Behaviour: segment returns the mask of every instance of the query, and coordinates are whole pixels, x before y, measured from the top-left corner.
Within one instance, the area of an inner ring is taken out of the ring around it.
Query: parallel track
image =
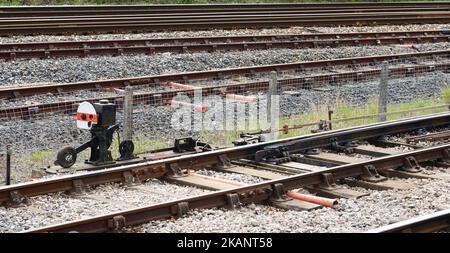
[[[376,11],[396,11],[401,10],[405,11],[410,10],[432,10],[445,8],[450,6],[447,2],[423,2],[421,3],[327,3],[309,4],[305,3],[297,4],[233,4],[181,5],[130,5],[76,6],[42,6],[0,7],[0,17],[37,17],[87,15],[93,14],[114,15],[122,14],[184,13],[188,12],[192,13],[229,12],[241,12],[245,11],[250,12],[273,11],[290,11],[294,10],[298,11],[321,12],[347,12],[351,11],[355,12]]]
[[[324,5],[318,5],[308,9],[308,5],[269,5],[265,9],[262,5],[258,7],[248,6],[244,10],[235,5],[215,8],[211,6],[196,9],[186,8],[162,13],[153,8],[147,11],[132,9],[115,11],[99,8],[100,13],[91,13],[96,9],[65,8],[67,9],[34,9],[26,8],[22,9],[6,8],[1,9],[3,14],[0,13],[0,35],[29,34],[81,33],[116,32],[168,30],[183,30],[221,28],[250,28],[273,27],[305,26],[328,25],[356,25],[402,24],[447,23],[450,19],[450,5],[441,3],[434,5],[377,5],[381,7],[373,7],[354,8],[358,6],[344,5],[350,7],[346,9],[341,8],[335,9],[332,5],[327,9],[320,9]]]
[[[427,31],[395,32],[374,32],[315,34],[269,35],[243,36],[232,36],[181,38],[144,39],[126,40],[71,41],[0,44],[0,59],[11,60],[18,59],[72,57],[84,57],[94,55],[150,54],[168,52],[180,53],[208,51],[257,50],[284,48],[292,48],[290,49],[348,46],[401,44],[408,43],[425,43],[446,42],[450,41],[450,35],[448,31],[431,30]]]
[[[35,86],[7,88],[0,89],[0,99],[8,99],[43,94],[51,93],[55,94],[65,92],[69,92],[81,90],[89,90],[103,88],[122,88],[126,86],[135,86],[147,84],[159,84],[163,82],[175,82],[180,81],[185,82],[191,80],[222,79],[226,77],[237,76],[253,75],[261,73],[268,73],[272,71],[302,71],[313,68],[326,68],[330,66],[353,66],[359,64],[369,64],[378,63],[384,61],[405,59],[416,59],[434,57],[441,57],[444,59],[448,58],[450,50],[441,50],[439,51],[429,51],[425,52],[374,56],[336,59],[332,60],[326,60],[269,65],[216,70],[197,72],[191,72],[140,77],[106,80],[83,82],[62,84]]]

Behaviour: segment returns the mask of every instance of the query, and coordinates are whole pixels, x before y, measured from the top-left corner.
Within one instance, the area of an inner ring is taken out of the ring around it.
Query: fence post
[[[6,185],[10,185],[11,183],[11,157],[12,151],[10,145],[7,145],[6,148],[7,148],[6,155]]]
[[[388,87],[389,71],[389,67],[387,63],[388,62],[383,62],[380,75],[380,81],[378,91],[379,94],[378,99],[378,114],[383,114],[378,116],[378,121],[386,121],[387,104],[388,100]]]
[[[274,140],[278,139],[278,128],[279,128],[278,124],[279,120],[278,115],[278,102],[279,102],[276,96],[278,87],[277,82],[277,75],[276,71],[272,71],[270,75],[269,83],[269,87],[267,95],[267,119],[270,125],[270,129],[269,140]]]
[[[329,130],[332,130],[333,126],[332,128],[332,114],[334,113],[333,109],[332,111],[329,105],[328,108],[328,122],[329,120],[328,126]]]
[[[124,135],[123,140],[132,140],[133,132],[133,91],[132,87],[128,86],[126,88],[125,86],[124,107],[124,125],[123,123],[124,129]]]

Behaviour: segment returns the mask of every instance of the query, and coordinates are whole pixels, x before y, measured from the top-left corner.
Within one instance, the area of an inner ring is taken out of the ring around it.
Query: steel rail
[[[327,67],[334,66],[343,66],[347,65],[352,66],[358,64],[371,64],[388,60],[413,59],[431,57],[441,57],[448,58],[450,50],[441,50],[437,51],[429,51],[425,52],[374,56],[364,57],[346,58],[327,60],[302,62],[246,67],[230,69],[225,69],[195,72],[190,72],[128,78],[94,81],[48,85],[7,88],[0,89],[0,99],[6,99],[50,93],[54,94],[58,93],[82,90],[104,88],[121,88],[127,86],[134,86],[146,84],[158,84],[162,82],[213,79],[222,79],[228,76],[235,76],[254,75],[258,73],[267,73],[273,71],[289,71],[296,70],[303,71],[306,69]]]
[[[105,99],[117,105],[120,110],[123,104],[123,96],[104,96],[106,97],[79,100],[65,101],[58,102],[6,108],[0,108],[0,119],[14,118],[19,117],[26,119],[31,117],[35,117],[41,114],[61,112],[67,114],[75,113],[80,102],[88,101],[92,104]],[[308,89],[325,85],[335,85],[346,81],[359,80],[371,80],[379,77],[381,69],[373,69],[371,70],[353,71],[310,76],[293,78],[281,79],[277,81],[280,88],[291,87],[300,87]],[[233,84],[201,87],[202,95],[209,95],[238,94],[245,92],[254,92],[267,90],[269,86],[268,81]],[[148,104],[153,105],[164,105],[169,104],[174,97],[180,94],[190,95],[194,94],[195,89],[178,90],[140,93],[134,95],[134,105]],[[399,78],[407,76],[414,76],[419,74],[440,71],[447,72],[450,68],[450,62],[437,64],[423,64],[411,66],[390,68],[390,78]]]
[[[450,227],[450,209],[446,209],[433,213],[416,217],[388,225],[367,231],[366,233],[427,233],[436,232]]]
[[[272,13],[265,14],[239,15],[200,15],[196,16],[187,14],[186,16],[181,15],[173,16],[141,16],[119,17],[107,17],[103,18],[97,17],[90,17],[51,19],[4,19],[0,20],[0,27],[9,27],[14,28],[40,26],[49,26],[53,25],[57,26],[61,26],[74,24],[79,25],[93,25],[122,24],[138,24],[145,23],[149,24],[156,23],[170,23],[182,21],[187,22],[200,22],[205,21],[226,22],[241,21],[245,22],[250,21],[261,21],[268,20],[272,21],[295,20],[301,21],[304,20],[323,20],[332,19],[337,21],[343,19],[360,19],[381,18],[385,19],[390,18],[409,18],[432,17],[449,17],[450,11],[422,12],[402,13],[404,12],[384,13],[342,13],[333,15],[327,14],[311,14],[307,15],[297,14],[284,14],[272,15]]]
[[[375,32],[361,32],[339,33],[316,33],[294,34],[255,35],[231,36],[197,37],[154,38],[142,39],[112,40],[97,40],[75,41],[62,41],[40,42],[4,43],[0,44],[0,51],[13,50],[19,51],[24,50],[79,48],[113,47],[122,46],[146,46],[153,45],[180,44],[178,45],[193,43],[200,44],[221,43],[244,42],[277,41],[310,40],[341,39],[358,39],[386,37],[420,37],[450,35],[450,30],[419,30],[417,31],[397,31]]]
[[[133,45],[133,41],[91,41],[67,42],[57,43],[49,42],[45,43],[7,44],[0,44],[0,59],[12,60],[17,59],[46,58],[71,57],[84,57],[92,55],[113,55],[113,56],[125,54],[151,54],[168,52],[177,53],[207,52],[224,51],[261,50],[285,48],[292,49],[348,46],[373,45],[386,45],[408,43],[429,43],[446,42],[450,41],[450,35],[435,35],[431,36],[414,36],[390,38],[368,38],[346,39],[322,40],[301,40],[252,42],[242,42],[187,44],[178,44],[184,40],[177,40],[178,45],[155,45],[147,40],[139,40],[135,42],[140,44],[145,43],[145,45]],[[23,50],[22,48],[29,48],[34,45],[46,48],[42,50]],[[72,44],[74,48],[58,48],[59,44],[65,47]],[[295,35],[286,38],[290,39],[299,36]],[[12,48],[8,51],[4,51],[4,48]],[[253,37],[254,41],[259,38]],[[272,38],[276,38],[276,36],[269,36]],[[237,40],[238,36],[233,39]],[[263,38],[268,38],[268,35]]]
[[[394,12],[407,12],[430,11],[441,11],[450,9],[450,4],[449,6],[429,7],[413,7],[391,8],[369,8],[347,9],[332,9],[328,8],[316,9],[292,8],[262,9],[253,9],[249,8],[237,9],[218,9],[200,10],[196,9],[164,10],[166,9],[158,10],[153,9],[149,10],[105,10],[69,11],[40,11],[0,12],[0,19],[9,19],[13,18],[18,19],[42,19],[47,18],[54,19],[74,17],[120,17],[146,15],[164,16],[185,15],[207,15],[211,14],[220,15],[230,15],[243,14],[248,15],[257,13],[288,14],[303,14],[326,13],[354,13],[381,12],[385,13]]]
[[[275,16],[259,17],[219,18],[215,17],[211,19],[206,17],[191,19],[182,19],[173,17],[169,20],[161,20],[161,18],[152,21],[146,20],[141,20],[133,21],[124,19],[119,21],[109,20],[99,20],[94,23],[87,21],[73,21],[65,24],[59,23],[54,20],[37,23],[26,24],[22,23],[10,23],[0,22],[0,35],[55,34],[74,33],[115,32],[175,30],[193,30],[219,28],[254,28],[277,27],[304,26],[310,26],[325,25],[329,26],[344,25],[372,25],[397,24],[448,23],[450,20],[450,11],[439,15],[429,14],[406,15],[400,14],[396,15],[390,14],[377,15],[373,16],[337,16],[309,17],[291,16],[283,17]]]
[[[58,20],[72,20],[101,19],[107,18],[112,19],[133,18],[131,19],[142,18],[147,18],[194,17],[208,16],[225,17],[237,17],[267,15],[299,15],[308,17],[308,15],[321,16],[329,16],[330,14],[339,15],[359,15],[375,15],[379,13],[399,14],[410,13],[414,15],[432,13],[434,14],[446,12],[450,10],[450,6],[447,7],[425,8],[417,8],[379,9],[356,9],[347,11],[345,10],[303,10],[301,9],[297,10],[293,9],[279,10],[246,11],[242,10],[230,12],[223,12],[219,11],[213,12],[194,12],[190,11],[174,13],[138,13],[106,15],[101,12],[90,13],[90,15],[47,16],[27,17],[14,16],[12,17],[2,17],[0,12],[0,21],[6,21],[10,20],[15,21],[25,21]]]
[[[335,9],[346,8],[382,8],[405,7],[436,7],[449,6],[448,2],[443,1],[439,2],[405,2],[383,3],[301,3],[279,3],[237,4],[191,4],[187,5],[167,4],[143,5],[81,5],[59,6],[0,6],[0,12],[7,13],[21,11],[46,11],[50,12],[59,11],[71,12],[74,11],[89,10],[93,11],[102,10],[114,10],[118,11],[135,10],[153,10],[157,11],[166,10],[205,10],[205,11],[213,9],[227,10],[252,9],[250,10],[267,9],[294,8],[309,9],[316,9],[331,8]]]
[[[317,147],[327,147],[331,145],[332,140],[340,143],[355,140],[374,138],[379,136],[412,131],[421,128],[427,128],[450,125],[450,114],[447,112],[425,116],[373,124],[361,127],[355,127],[327,132],[323,133],[313,134],[272,141],[216,150],[206,152],[147,162],[131,165],[127,165],[99,171],[88,172],[80,174],[64,176],[52,179],[47,179],[31,182],[17,184],[9,186],[0,187],[0,203],[4,203],[12,200],[18,196],[27,197],[62,191],[72,191],[76,186],[85,185],[92,186],[112,182],[123,182],[128,175],[132,175],[136,181],[142,181],[151,178],[156,178],[164,176],[170,169],[171,165],[176,164],[182,169],[199,169],[220,164],[221,158],[224,154],[231,160],[256,157],[263,152],[275,145],[286,144],[287,151],[297,151]],[[434,152],[434,156],[441,156],[438,152]],[[421,157],[419,154],[416,160],[421,161]]]
[[[363,162],[333,167],[319,172],[309,172],[254,184],[247,186],[237,187],[227,190],[223,190],[192,197],[185,198],[139,208],[116,212],[110,214],[59,224],[29,230],[24,232],[32,233],[53,232],[59,233],[70,232],[105,232],[113,230],[119,230],[125,227],[141,224],[152,220],[161,219],[167,219],[176,216],[181,217],[184,213],[179,208],[181,204],[189,209],[203,209],[217,207],[226,207],[232,205],[228,200],[231,195],[236,196],[241,204],[247,204],[273,200],[280,196],[276,196],[276,189],[282,187],[285,191],[307,186],[322,184],[324,180],[323,173],[331,174],[337,180],[352,177],[357,177],[363,175],[364,167],[369,165],[374,166],[381,171],[389,169],[397,169],[405,164],[405,158],[409,157],[413,157],[419,162],[441,159],[449,159],[449,154],[450,144],[440,146],[422,149],[404,153],[382,157]]]

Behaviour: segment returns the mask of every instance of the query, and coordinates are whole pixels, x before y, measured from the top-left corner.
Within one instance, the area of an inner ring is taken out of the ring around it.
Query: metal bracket
[[[78,179],[79,180],[73,180],[72,183],[72,187],[73,187],[71,191],[71,193],[76,194],[82,194],[84,191],[84,187],[85,189],[83,181]]]
[[[405,157],[404,164],[400,169],[407,172],[413,173],[417,173],[422,171],[422,169],[420,165],[418,163],[416,159],[412,156],[407,156],[409,157]]]
[[[188,202],[181,202],[176,205],[172,206],[171,210],[172,214],[179,218],[188,213],[189,209],[189,205]]]
[[[450,151],[447,149],[443,149],[442,152],[442,158],[440,160],[444,162],[450,162]]]
[[[312,148],[305,150],[303,153],[307,155],[316,155],[320,154],[320,149],[315,148]]]
[[[242,206],[240,205],[242,205],[240,201],[239,196],[237,193],[231,193],[226,195],[227,201],[227,207],[232,210],[236,209],[237,208]]]
[[[363,173],[361,177],[364,181],[373,182],[379,182],[387,180],[387,178],[379,174],[378,171],[374,165],[371,164],[363,166],[363,170],[362,171]]]
[[[27,203],[28,201],[29,200],[18,191],[12,191],[10,192],[9,193],[9,200],[7,204],[10,206],[17,206],[21,204]]]
[[[269,163],[278,164],[289,162],[291,161],[290,155],[288,150],[286,147],[280,146],[279,147],[267,150],[267,151],[264,157],[263,158],[264,161]]]
[[[219,155],[219,162],[220,160],[219,166],[223,168],[228,168],[232,166],[231,164],[231,160],[229,158],[226,154],[221,154],[223,155]]]
[[[115,216],[111,219],[107,221],[107,225],[108,229],[116,231],[121,229],[125,227],[126,225],[126,220],[124,216],[120,215],[116,216]]]
[[[179,166],[178,163],[173,163],[169,165],[170,170],[171,174],[171,177],[185,177],[189,174],[188,173],[187,171],[183,171]]]
[[[123,181],[125,185],[130,186],[135,184],[135,178],[131,172],[130,171],[126,171],[122,173]]]
[[[317,133],[325,131],[328,131],[329,130],[329,126],[326,120],[320,120],[318,124],[318,129],[315,129],[311,130],[311,133]]]
[[[331,149],[339,152],[343,152],[347,154],[350,154],[354,152],[354,147],[357,147],[357,144],[352,141],[344,143],[343,145],[339,144],[336,140],[337,139],[332,139],[331,142]]]
[[[277,202],[282,202],[290,200],[290,199],[286,194],[286,190],[285,192],[283,184],[279,183],[277,183],[272,185],[272,195],[271,200]]]
[[[321,174],[323,181],[322,185],[321,183],[320,186],[321,188],[330,189],[336,188],[336,185],[334,177],[332,173],[325,173]]]

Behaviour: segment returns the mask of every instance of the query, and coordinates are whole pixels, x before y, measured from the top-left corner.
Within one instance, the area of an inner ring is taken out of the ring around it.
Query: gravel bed
[[[223,36],[256,35],[287,34],[318,33],[335,33],[358,32],[374,32],[397,31],[433,30],[445,29],[449,29],[449,26],[445,24],[425,24],[423,25],[386,25],[378,26],[328,27],[301,27],[260,29],[229,29],[225,30],[219,29],[200,31],[181,31],[159,32],[148,33],[118,34],[79,35],[67,35],[59,36],[49,35],[27,36],[22,36],[0,37],[0,43],[34,42],[61,41],[101,40],[122,39],[135,39],[158,38],[190,37],[211,36]]]
[[[149,75],[167,74],[178,72],[200,71],[247,66],[287,63],[299,61],[325,60],[339,58],[375,55],[388,55],[392,54],[418,52],[412,49],[393,46],[362,46],[357,48],[353,47],[311,49],[282,49],[255,51],[176,54],[167,53],[154,55],[141,55],[114,57],[106,56],[87,58],[47,59],[43,60],[35,59],[23,61],[5,62],[0,62],[0,86],[29,83],[43,83],[50,82],[65,83],[82,81],[131,77]],[[436,43],[434,44],[423,44],[420,48],[424,51],[450,48],[450,43]]]
[[[417,186],[411,189],[402,191],[398,190],[378,191],[367,190],[371,194],[358,199],[341,199],[337,209],[323,208],[311,211],[286,211],[267,206],[251,204],[238,210],[232,211],[222,209],[194,210],[181,219],[166,221],[153,221],[143,225],[128,229],[128,232],[172,233],[181,232],[185,233],[236,232],[256,233],[285,232],[305,233],[326,232],[361,232],[402,220],[448,208],[450,199],[450,182],[434,180],[414,179],[406,179],[405,181]]]
[[[16,208],[7,208],[0,206],[0,233],[5,232],[17,232],[33,228],[75,220],[109,213],[110,212],[119,211],[133,207],[144,206],[177,199],[177,198],[202,194],[207,192],[207,191],[191,187],[185,187],[161,182],[157,180],[150,180],[144,184],[146,189],[142,191],[131,188],[123,187],[117,184],[109,184],[100,186],[85,195],[74,197],[61,193],[38,196],[30,199],[30,205]]]

